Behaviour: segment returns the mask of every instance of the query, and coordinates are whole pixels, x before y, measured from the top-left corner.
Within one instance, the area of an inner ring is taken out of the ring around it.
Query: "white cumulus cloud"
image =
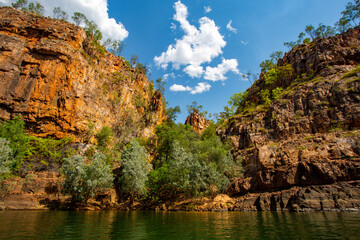
[[[74,12],[80,12],[86,15],[89,20],[95,22],[99,27],[105,38],[110,38],[123,41],[127,37],[129,33],[121,22],[117,22],[114,18],[110,18],[108,12],[108,7],[107,0],[35,0],[45,7],[45,16],[53,17],[53,11],[54,7],[59,7],[66,12],[69,16],[69,21],[72,21],[71,17]],[[1,3],[8,5],[17,1],[16,0],[0,0],[0,4]],[[34,1],[28,1],[31,2],[36,2]]]
[[[212,8],[209,6],[205,6],[204,9],[205,14],[206,14],[212,11]]]
[[[219,29],[216,25],[214,21],[206,17],[201,18],[199,21],[200,26],[197,28],[189,23],[187,19],[188,13],[187,7],[179,0],[174,4],[175,12],[176,12],[173,19],[179,23],[181,28],[185,33],[181,39],[176,40],[176,42],[168,47],[167,51],[162,53],[160,56],[156,56],[154,60],[158,66],[166,69],[171,62],[173,69],[178,69],[182,66],[187,66],[186,73],[190,73],[194,76],[199,73],[199,66],[204,63],[213,61],[212,59],[222,54],[222,48],[225,47],[226,43],[223,38],[223,36],[219,33]],[[197,70],[195,75],[194,70],[197,69]]]
[[[210,84],[202,82],[201,82],[199,83],[198,84],[198,85],[194,87],[192,91],[189,93],[193,94],[196,94],[206,92],[210,90],[211,86]]]
[[[214,81],[219,81],[219,80],[223,81],[227,79],[227,78],[225,75],[226,73],[230,71],[236,73],[236,74],[240,74],[239,70],[238,69],[238,61],[235,59],[223,59],[221,63],[216,67],[207,67],[205,71],[205,76],[203,77],[207,80]]]
[[[170,87],[170,91],[179,92],[184,92],[186,91],[191,93],[192,94],[198,94],[209,91],[211,87],[211,85],[207,83],[203,82],[199,82],[198,85],[193,88],[192,87],[175,84],[174,84]]]
[[[174,84],[170,87],[170,91],[179,92],[188,91],[192,91],[192,88],[188,86],[178,85],[179,84]]]
[[[184,68],[184,72],[188,74],[190,77],[194,78],[194,77],[198,78],[202,76],[204,72],[204,70],[202,66],[194,65],[188,65],[188,66]]]
[[[230,20],[227,25],[226,28],[230,31],[234,33],[237,33],[237,29],[231,26],[232,22],[232,20]]]

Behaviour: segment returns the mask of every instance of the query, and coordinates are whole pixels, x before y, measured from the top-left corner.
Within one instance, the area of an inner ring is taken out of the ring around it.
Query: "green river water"
[[[149,211],[127,212],[114,211],[100,212],[32,211],[5,211],[0,213],[0,239],[123,239],[241,239],[360,239],[360,213],[352,212],[320,212],[300,213],[278,212],[157,212]]]

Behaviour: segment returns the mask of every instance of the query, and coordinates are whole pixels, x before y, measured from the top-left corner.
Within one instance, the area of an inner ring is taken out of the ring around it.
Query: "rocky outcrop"
[[[236,147],[232,154],[238,159],[242,159],[244,170],[243,178],[233,179],[229,194],[237,196],[261,191],[266,192],[278,191],[277,195],[270,193],[257,194],[255,199],[265,199],[269,205],[261,209],[272,209],[270,202],[272,196],[276,198],[285,193],[292,199],[298,199],[303,196],[302,202],[311,201],[317,202],[303,206],[316,209],[329,208],[336,205],[334,194],[341,200],[359,198],[359,192],[355,190],[359,185],[357,184],[351,196],[344,193],[352,181],[360,180],[360,67],[360,28],[358,27],[344,34],[318,40],[313,43],[301,45],[288,53],[278,63],[279,72],[282,66],[290,67],[292,72],[283,75],[279,73],[277,81],[270,85],[265,82],[264,73],[248,91],[249,95],[247,100],[238,110],[236,115],[229,119],[218,130],[218,134],[224,139],[230,139]],[[261,90],[271,90],[278,87],[284,88],[282,98],[272,101],[270,105],[264,104]],[[322,193],[317,197],[308,197],[301,191],[320,191],[320,185],[337,186],[327,188],[328,193]],[[330,205],[320,207],[320,199],[331,201]],[[286,206],[299,203],[288,203],[288,199],[283,201]],[[294,192],[297,187],[304,190]],[[355,204],[356,209],[360,206]]]
[[[185,125],[190,124],[196,132],[200,133],[206,129],[209,125],[209,120],[207,120],[205,116],[199,113],[198,110],[195,110],[186,118]]]
[[[12,118],[17,115],[22,115],[29,132],[40,137],[48,137],[61,138],[65,136],[73,137],[79,141],[91,140],[92,135],[105,126],[113,128],[118,136],[139,136],[148,137],[152,135],[155,125],[163,120],[161,94],[155,94],[152,85],[148,80],[142,69],[134,69],[123,58],[110,54],[85,33],[83,29],[67,22],[26,13],[12,8],[5,7],[0,9],[0,119],[7,119]]]
[[[0,210],[22,210],[67,209],[95,210],[108,209],[115,209],[119,208],[119,204],[117,202],[117,198],[115,190],[111,189],[105,192],[98,194],[95,199],[90,199],[86,204],[77,206],[71,203],[71,196],[66,196],[61,193],[62,183],[63,179],[61,179],[60,174],[55,172],[49,172],[45,171],[43,172],[28,172],[24,177],[13,177],[10,179],[3,182],[0,188],[0,192],[2,192],[3,197],[0,196]]]
[[[289,189],[280,191],[262,192],[249,193],[240,197],[229,197],[228,195],[222,194],[211,197],[204,197],[196,199],[187,199],[170,203],[165,203],[157,207],[156,210],[179,211],[291,211],[295,212],[314,211],[360,211],[360,181],[351,181],[325,185],[316,185],[304,187],[295,186]]]

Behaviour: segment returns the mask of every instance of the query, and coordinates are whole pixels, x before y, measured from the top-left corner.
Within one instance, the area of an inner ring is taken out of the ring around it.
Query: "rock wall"
[[[83,29],[67,22],[26,13],[12,8],[5,7],[0,9],[0,119],[10,119],[17,115],[22,116],[30,133],[42,137],[48,137],[61,138],[65,136],[73,137],[79,141],[87,140],[104,126],[112,127],[118,135],[140,136],[149,137],[153,134],[154,126],[163,120],[161,94],[155,94],[152,86],[144,73],[129,66],[123,58],[111,54],[93,42],[92,38],[87,36]]]
[[[345,192],[346,183],[360,179],[360,71],[360,28],[358,27],[344,34],[317,40],[310,44],[304,44],[285,54],[284,58],[279,60],[278,66],[290,65],[294,71],[291,76],[279,80],[271,86],[266,85],[263,73],[259,79],[249,90],[249,101],[256,105],[243,112],[244,106],[240,106],[236,115],[227,120],[225,124],[218,129],[218,134],[224,139],[230,139],[236,147],[232,154],[237,158],[241,158],[243,162],[244,178],[233,179],[229,194],[237,196],[253,193],[259,191],[263,192],[282,191],[296,187],[311,189],[306,186],[325,185],[333,184],[329,194],[322,195],[314,201],[321,199],[333,198],[332,191],[340,189]],[[272,101],[269,106],[261,105],[261,90],[274,88],[281,87],[285,90],[283,96],[279,99]],[[266,198],[269,204],[271,193],[264,193],[256,196],[260,199]],[[355,191],[354,195],[358,202],[359,192]],[[321,209],[318,201],[315,209]],[[339,194],[341,200],[346,194]],[[272,209],[270,205],[263,209]]]
[[[186,118],[185,125],[190,124],[196,132],[200,133],[206,129],[209,125],[209,120],[206,119],[203,115],[199,114],[198,110],[195,110]]]

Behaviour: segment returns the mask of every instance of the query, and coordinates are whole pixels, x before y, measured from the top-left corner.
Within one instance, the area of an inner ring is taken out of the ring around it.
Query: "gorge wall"
[[[243,162],[244,173],[242,178],[232,179],[227,195],[189,200],[162,206],[162,210],[289,210],[300,211],[309,209],[324,210],[360,210],[360,33],[360,28],[356,27],[343,34],[301,45],[292,50],[279,60],[277,67],[279,73],[275,82],[268,84],[263,73],[248,91],[248,96],[238,109],[236,114],[221,125],[216,131],[223,140],[229,140],[234,144],[233,156]],[[118,138],[153,137],[155,126],[164,120],[162,98],[161,94],[155,91],[143,71],[134,68],[125,60],[106,51],[94,43],[92,38],[87,36],[83,29],[64,21],[37,16],[11,8],[0,8],[0,119],[10,119],[20,114],[25,121],[28,132],[33,135],[52,138],[73,137],[79,142],[92,142],[94,134],[106,126],[111,127]],[[60,194],[61,180],[56,172],[36,172],[29,179],[18,178],[10,182],[15,185],[10,195],[5,201],[4,209],[34,209],[51,208],[48,204],[65,198]],[[113,189],[106,196],[93,202],[95,209],[106,208],[129,208],[118,203]],[[186,120],[200,133],[209,123],[198,113],[194,113]],[[271,91],[277,88],[283,88],[282,96],[268,104],[264,103],[263,90]],[[284,75],[280,71],[284,66],[287,70]],[[133,208],[142,208],[141,203]]]
[[[309,44],[303,44],[293,49],[277,62],[277,80],[270,84],[265,81],[265,73],[261,76],[248,91],[248,98],[239,108],[234,116],[226,121],[217,131],[223,139],[230,139],[235,147],[233,154],[235,158],[242,158],[244,169],[244,178],[233,180],[229,193],[234,196],[241,196],[237,202],[241,209],[269,210],[297,208],[303,209],[344,208],[360,208],[359,186],[360,170],[360,28],[356,27],[343,34],[316,40]],[[283,96],[265,105],[262,89],[271,91],[279,87],[283,89]],[[322,201],[332,202],[324,207]],[[346,203],[338,205],[339,198]]]
[[[145,74],[129,65],[123,58],[113,55],[94,42],[92,38],[87,36],[83,29],[67,22],[60,20],[37,16],[11,8],[5,7],[0,9],[0,119],[9,119],[21,114],[29,133],[41,137],[61,138],[65,136],[73,137],[78,141],[87,141],[104,126],[110,126],[118,136],[138,137],[139,136],[148,137],[152,136],[155,125],[163,120],[162,96],[153,90],[153,84],[149,82]]]

